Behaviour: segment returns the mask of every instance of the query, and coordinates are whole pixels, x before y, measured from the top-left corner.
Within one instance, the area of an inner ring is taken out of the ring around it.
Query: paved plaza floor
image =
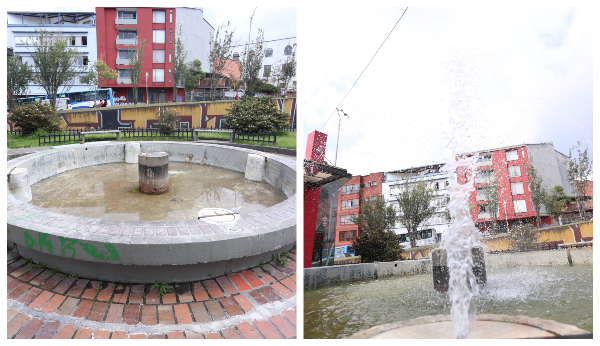
[[[276,261],[245,271],[202,281],[168,285],[169,291],[161,297],[158,289],[151,284],[141,285],[103,282],[74,277],[30,263],[25,259],[9,260],[7,266],[7,338],[15,339],[193,339],[247,338],[251,339],[296,338],[297,309],[296,304],[296,249],[286,254],[287,262],[281,266]]]

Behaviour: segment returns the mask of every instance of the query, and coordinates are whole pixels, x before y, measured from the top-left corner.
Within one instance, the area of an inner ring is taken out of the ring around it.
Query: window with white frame
[[[173,10],[170,10],[170,23],[172,23],[173,17]]]
[[[370,184],[370,186],[376,186],[377,185],[377,181],[372,181]]]
[[[400,194],[402,190],[400,185],[392,185],[394,186],[390,186],[390,195],[398,195]]]
[[[486,194],[489,188],[490,187],[478,187],[477,190],[477,197],[481,199],[485,199],[486,198]]]
[[[117,18],[120,19],[137,19],[137,10],[135,9],[125,9],[123,10],[117,10]]]
[[[506,159],[507,161],[511,161],[518,160],[519,159],[518,152],[517,150],[512,150],[510,151],[506,151]]]
[[[265,58],[268,57],[272,57],[273,53],[273,49],[272,48],[268,48],[267,50],[266,48],[265,54]]]
[[[264,65],[264,68],[263,77],[269,77],[270,75],[271,69],[271,65]]]
[[[158,44],[164,44],[165,42],[165,30],[153,30],[153,43]]]
[[[137,30],[118,30],[118,39],[136,39],[137,37]]]
[[[354,224],[351,219],[351,218],[357,216],[353,214],[354,215],[344,215],[340,216],[340,225],[345,225]]]
[[[291,45],[287,45],[284,50],[284,54],[287,55],[291,55],[292,53],[292,47]]]
[[[130,59],[130,57],[133,58],[136,56],[136,51],[134,50],[123,50],[119,49],[118,52],[118,59]]]
[[[476,179],[491,179],[493,175],[493,170],[478,170],[476,174]]]
[[[478,162],[482,162],[491,161],[492,157],[491,158],[491,153],[483,153],[478,155],[477,160]]]
[[[170,49],[169,52],[169,63],[173,62],[172,61],[172,49]]]
[[[169,42],[172,43],[173,31],[174,30],[170,29],[170,35]]]
[[[164,63],[165,61],[165,50],[153,50],[153,63]]]
[[[515,183],[511,183],[511,191],[513,195],[525,194],[524,193],[523,182],[513,182]]]
[[[164,82],[164,78],[165,70],[163,69],[153,69],[153,81],[156,82]]]
[[[478,205],[479,209],[479,214],[487,213],[488,211],[488,205],[486,204],[480,204]]]
[[[357,198],[358,199],[342,200],[341,203],[341,210],[348,209],[358,208],[359,199]]]
[[[165,11],[163,10],[153,10],[153,23],[165,23]]]
[[[508,174],[510,178],[521,177],[521,172],[520,167],[519,165],[516,165],[512,166],[508,166]]]
[[[169,82],[171,82],[172,78],[172,72],[170,68],[169,71],[169,80],[168,78]]]
[[[359,184],[355,184],[351,185],[347,185],[342,187],[342,194],[346,194],[357,193],[359,192]]]
[[[527,212],[527,208],[526,201],[524,200],[516,200],[512,202],[514,207],[515,213],[520,213]]]
[[[128,69],[118,69],[118,77],[121,78],[131,78],[130,70]]]
[[[81,39],[81,45],[83,46],[87,46],[87,36],[82,36]]]

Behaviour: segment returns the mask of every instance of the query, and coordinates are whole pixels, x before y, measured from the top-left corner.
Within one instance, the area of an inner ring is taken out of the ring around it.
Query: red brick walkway
[[[268,338],[296,338],[296,254],[294,249],[286,255],[289,259],[285,265],[279,266],[275,260],[259,268],[203,281],[169,285],[170,291],[161,297],[153,285],[139,285],[102,282],[68,276],[48,268],[39,267],[22,259],[7,262],[7,295],[7,338],[12,339],[110,339],[161,339]]]

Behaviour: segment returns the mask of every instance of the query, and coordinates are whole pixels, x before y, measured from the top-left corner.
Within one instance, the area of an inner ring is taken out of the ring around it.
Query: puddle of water
[[[169,162],[169,192],[159,195],[147,195],[139,192],[138,164],[114,163],[94,166],[73,170],[56,175],[32,185],[32,193],[33,199],[30,203],[37,206],[58,212],[73,215],[104,219],[128,221],[167,221],[196,220],[200,209],[217,207],[233,210],[240,213],[254,212],[284,201],[286,197],[282,192],[264,182],[256,182],[245,179],[244,173],[211,166],[188,163]]]

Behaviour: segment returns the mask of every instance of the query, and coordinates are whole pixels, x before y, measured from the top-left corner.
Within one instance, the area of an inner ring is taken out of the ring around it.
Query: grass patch
[[[38,135],[47,135],[44,131],[39,131],[23,138],[19,135],[7,134],[7,148],[12,149],[35,147],[40,147]],[[285,132],[277,135],[277,141],[275,145],[256,142],[242,141],[237,141],[234,143],[292,149],[296,149],[296,132]],[[187,142],[192,140],[184,137],[180,138],[174,137],[163,137],[159,136],[147,137],[129,137],[125,138],[121,133],[121,141],[182,141]],[[230,135],[229,133],[199,133],[199,140],[208,139],[219,139],[228,140]],[[86,135],[86,142],[96,140],[116,140],[116,134],[100,134],[96,135]],[[79,139],[64,143],[46,143],[46,146],[56,146],[80,143]],[[62,131],[56,134],[66,134],[66,132]]]

